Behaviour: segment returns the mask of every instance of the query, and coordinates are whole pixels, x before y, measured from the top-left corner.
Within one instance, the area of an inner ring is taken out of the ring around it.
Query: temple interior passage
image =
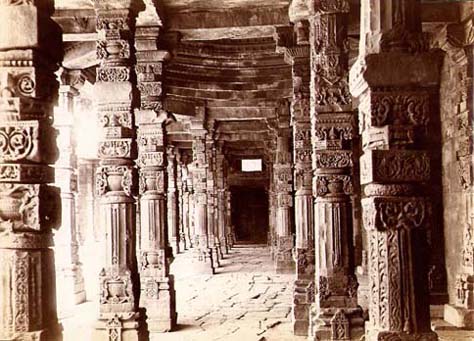
[[[0,0],[0,341],[165,341],[169,340],[448,341],[474,341],[474,0]]]
[[[268,223],[268,199],[266,194],[264,188],[244,188],[234,187],[230,189],[232,201],[231,203],[232,207],[231,217],[234,228],[235,236],[237,242],[241,242],[266,244],[269,230]]]

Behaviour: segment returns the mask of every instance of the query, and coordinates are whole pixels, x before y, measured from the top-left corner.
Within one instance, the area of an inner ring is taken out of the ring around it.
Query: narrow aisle
[[[291,325],[291,306],[294,275],[275,275],[268,248],[262,245],[236,245],[222,262],[223,267],[217,268],[217,275],[191,275],[189,269],[191,250],[186,253],[178,255],[172,265],[171,270],[175,277],[179,331],[166,334],[152,335],[151,340],[155,341],[228,340],[256,341],[261,340],[277,341],[296,340],[302,340],[306,338],[292,336]]]

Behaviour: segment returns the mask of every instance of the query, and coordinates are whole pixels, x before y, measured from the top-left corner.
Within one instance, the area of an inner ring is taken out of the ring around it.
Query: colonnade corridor
[[[474,341],[474,0],[0,0],[0,341],[142,341],[191,340],[422,341]]]
[[[150,341],[237,340],[247,341],[268,340],[282,341],[291,340],[305,340],[306,338],[293,335],[291,320],[291,308],[294,274],[275,274],[273,263],[268,246],[260,244],[243,244],[237,243],[221,261],[221,267],[216,268],[216,275],[202,274],[193,274],[190,268],[192,253],[191,251],[178,254],[170,267],[175,277],[176,305],[178,316],[178,325],[176,331],[169,333],[150,334]],[[64,341],[78,341],[89,340],[97,307],[90,302],[75,307],[74,313],[61,321],[64,327]]]

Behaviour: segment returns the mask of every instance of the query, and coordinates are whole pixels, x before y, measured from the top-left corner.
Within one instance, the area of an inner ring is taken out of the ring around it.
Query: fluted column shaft
[[[56,309],[55,267],[52,229],[59,227],[61,211],[59,189],[49,185],[54,182],[54,169],[49,166],[57,160],[56,130],[51,126],[54,106],[58,96],[58,84],[54,74],[62,57],[61,31],[58,25],[50,19],[55,6],[49,1],[5,1],[0,4],[0,20],[2,27],[0,40],[0,144],[0,279],[0,340],[48,340],[61,338]]]

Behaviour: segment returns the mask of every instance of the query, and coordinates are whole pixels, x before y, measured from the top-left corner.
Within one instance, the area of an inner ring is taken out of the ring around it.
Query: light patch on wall
[[[262,159],[242,159],[241,162],[241,171],[244,172],[261,172],[262,170]]]

